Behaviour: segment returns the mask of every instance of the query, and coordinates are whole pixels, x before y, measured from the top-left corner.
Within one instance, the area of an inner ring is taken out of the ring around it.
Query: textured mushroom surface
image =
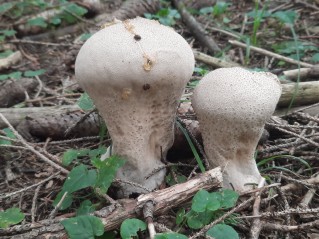
[[[160,158],[165,158],[167,151],[172,145],[174,138],[174,128],[175,112],[184,89],[193,72],[194,64],[194,57],[191,49],[187,42],[171,28],[162,25],[155,21],[140,18],[136,18],[111,25],[94,34],[82,47],[76,59],[75,70],[76,77],[80,84],[91,97],[105,121],[113,143],[112,153],[124,157],[128,162],[118,171],[117,178],[138,183],[151,190],[159,186],[163,181],[165,174],[165,168],[146,179],[145,177],[150,175],[153,170],[163,165]],[[145,193],[143,189],[122,183],[120,196],[127,196],[134,192]]]
[[[251,72],[242,68],[236,67],[232,68],[221,68],[213,71],[206,75],[200,82],[195,89],[192,101],[193,106],[199,121],[200,130],[202,134],[204,146],[209,161],[212,167],[217,166],[224,166],[224,187],[233,187],[238,191],[243,191],[252,187],[252,184],[258,184],[261,178],[254,159],[254,154],[258,141],[262,134],[264,125],[274,112],[277,103],[281,94],[281,87],[278,78],[274,74],[265,72]]]

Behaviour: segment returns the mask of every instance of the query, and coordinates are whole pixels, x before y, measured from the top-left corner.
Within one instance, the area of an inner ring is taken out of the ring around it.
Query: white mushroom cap
[[[278,79],[274,74],[265,72],[251,72],[242,68],[236,67],[232,68],[222,68],[212,71],[203,78],[195,89],[192,101],[193,106],[198,118],[206,153],[211,166],[224,166],[224,186],[229,187],[233,186],[237,191],[243,191],[252,187],[252,184],[258,184],[261,178],[254,159],[254,153],[259,139],[263,131],[263,128],[266,122],[272,115],[281,94],[281,87]]]
[[[174,124],[176,108],[186,85],[192,74],[194,66],[194,58],[191,48],[185,40],[171,28],[161,25],[155,21],[142,18],[135,18],[106,27],[95,34],[83,45],[76,59],[75,70],[76,77],[79,83],[90,96],[104,119],[113,142],[113,153],[123,157],[127,160],[126,164],[118,171],[117,178],[138,183],[151,190],[159,186],[163,181],[165,174],[165,168],[148,179],[145,179],[153,170],[163,165],[160,157],[166,157],[167,150],[171,147],[174,139]],[[141,189],[123,183],[121,196],[127,196],[133,192],[145,192]]]

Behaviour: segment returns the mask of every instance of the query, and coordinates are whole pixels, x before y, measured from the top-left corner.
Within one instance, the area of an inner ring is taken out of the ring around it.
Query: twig
[[[56,206],[51,212],[49,216],[49,219],[53,219],[55,216],[57,212],[61,206],[64,200],[68,194],[67,190],[63,195],[60,200]]]
[[[316,142],[310,139],[306,138],[303,136],[299,135],[295,133],[284,129],[280,126],[279,126],[275,128],[282,132],[289,134],[301,139],[310,144],[316,146],[314,147],[319,147],[319,143]]]
[[[262,228],[262,226],[260,218],[255,218],[252,223],[251,225],[250,232],[250,238],[253,239],[258,239],[259,237],[260,232]],[[260,206],[261,200],[261,195],[262,191],[258,191],[260,192],[256,192],[255,197],[256,197],[255,201],[253,205],[253,214],[254,216],[259,215]],[[262,178],[258,185],[258,188],[262,188],[264,186],[265,182],[265,178]]]
[[[54,46],[73,46],[73,44],[61,43],[44,42],[40,41],[24,40],[13,39],[13,40],[8,41],[9,43],[24,44],[35,44],[39,45]]]
[[[232,62],[228,62],[218,58],[210,56],[201,52],[194,50],[193,51],[196,60],[197,60],[207,64],[217,68],[228,67],[234,67],[239,66],[239,64]]]
[[[239,42],[240,41],[234,40],[229,40],[229,44],[230,43],[233,45],[238,46],[244,48],[248,48],[252,51],[254,51],[261,54],[276,58],[283,61],[293,64],[297,65],[300,64],[300,66],[307,67],[313,67],[313,65],[308,63],[302,62],[300,62],[291,58],[283,56],[261,48],[253,46],[249,46],[247,44]]]
[[[268,230],[275,230],[287,232],[294,231],[305,230],[311,228],[318,227],[319,225],[319,220],[317,220],[307,223],[301,224],[294,226],[286,225],[274,224],[276,223],[263,222],[263,229]]]
[[[34,196],[32,201],[31,216],[31,222],[34,223],[35,221],[36,207],[36,203],[40,189],[42,185],[41,183],[40,185],[38,185],[35,191]]]
[[[212,36],[207,36],[204,29],[202,27],[197,21],[187,10],[184,4],[181,0],[173,0],[173,2],[175,6],[178,10],[181,15],[183,21],[186,25],[191,31],[194,35],[197,40],[201,43],[203,47],[207,47],[210,52],[213,53],[219,52],[221,51],[217,44],[216,43],[212,38]]]
[[[150,237],[150,239],[154,239],[156,234],[155,228],[153,220],[154,205],[153,201],[150,201],[146,202],[143,208],[143,215],[145,220],[147,224]]]
[[[17,194],[27,191],[32,188],[35,187],[36,187],[50,180],[60,174],[60,172],[56,172],[56,173],[45,179],[37,183],[26,187],[17,191],[1,195],[0,196],[0,200],[10,197],[11,197]]]
[[[4,123],[8,125],[8,126],[14,134],[21,142],[25,147],[36,155],[45,162],[49,164],[60,171],[65,174],[68,174],[69,172],[68,170],[55,163],[45,156],[36,150],[32,146],[28,144],[25,140],[13,127],[3,115],[4,114],[0,113],[0,117]]]

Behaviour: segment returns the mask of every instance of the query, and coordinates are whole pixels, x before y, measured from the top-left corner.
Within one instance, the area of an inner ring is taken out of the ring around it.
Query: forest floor
[[[319,65],[319,1],[284,0],[264,1],[217,1],[210,0],[188,1],[177,0],[171,1],[106,1],[44,1],[40,0],[0,1],[0,238],[103,238],[131,238],[149,238],[136,198],[115,200],[115,187],[111,186],[107,195],[97,190],[95,182],[88,182],[91,174],[102,173],[93,159],[104,153],[111,141],[92,104],[76,81],[74,71],[75,59],[83,43],[103,25],[113,19],[123,20],[138,16],[154,19],[173,28],[186,39],[194,51],[196,63],[193,75],[187,86],[178,111],[180,121],[191,141],[190,146],[181,131],[176,130],[176,141],[167,158],[167,175],[161,191],[175,185],[177,194],[179,184],[184,187],[187,179],[202,178],[205,186],[196,188],[218,192],[216,185],[207,186],[193,153],[203,151],[202,141],[195,114],[190,103],[193,90],[204,75],[213,70],[221,67],[238,66],[257,71],[268,71],[277,75],[283,85],[283,93],[273,117],[269,120],[256,150],[256,160],[259,170],[267,183],[241,195],[230,208],[221,208],[204,216],[199,213],[194,216],[192,200],[196,190],[190,194],[180,194],[181,199],[171,203],[167,197],[162,199],[169,210],[155,208],[155,215],[149,224],[154,225],[157,232],[175,231],[179,237],[159,233],[157,238],[230,238],[319,238],[319,126]],[[135,231],[126,232],[122,223],[127,218],[137,218],[143,221],[130,222]],[[72,182],[69,191],[65,182],[70,172],[82,183]],[[82,229],[59,223],[72,218],[71,225],[80,224]],[[215,225],[227,225],[218,232],[211,230]],[[107,174],[115,174],[118,165],[115,164]],[[158,197],[155,191],[149,197]],[[103,234],[101,227],[110,232]],[[81,214],[83,221],[77,221]]]

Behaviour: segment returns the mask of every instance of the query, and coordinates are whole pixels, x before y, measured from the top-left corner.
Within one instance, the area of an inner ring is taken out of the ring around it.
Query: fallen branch
[[[240,66],[239,64],[232,62],[228,62],[215,57],[213,57],[195,50],[193,52],[196,60],[212,66],[217,68],[228,67],[233,67]]]
[[[142,195],[136,199],[126,199],[117,201],[121,206],[116,208],[112,205],[95,212],[94,215],[100,218],[104,226],[105,231],[109,231],[118,228],[123,221],[128,218],[142,218],[142,211],[144,204],[150,201],[154,202],[154,215],[160,215],[177,206],[190,200],[198,190],[202,189],[209,190],[215,190],[221,187],[222,181],[222,175],[221,168],[219,167],[199,175],[199,176],[184,183],[175,185],[171,187]],[[55,235],[63,233],[63,228],[60,222],[68,217],[61,216],[57,219],[51,220],[45,220],[38,222],[15,226],[8,229],[0,230],[0,236],[4,236],[17,235],[17,237],[26,239],[45,234],[54,232]],[[58,237],[61,238],[67,238],[64,232],[64,237]]]
[[[188,12],[183,2],[179,0],[173,0],[173,2],[175,6],[178,10],[182,18],[182,20],[190,30],[203,47],[207,47],[210,52],[213,53],[219,52],[221,51],[217,44],[216,43],[212,38],[212,36],[207,36],[206,32],[193,16]]]
[[[253,46],[248,46],[247,44],[239,42],[240,41],[234,40],[229,40],[229,44],[230,43],[233,45],[238,46],[242,48],[248,48],[252,51],[254,51],[261,54],[281,60],[292,64],[299,65],[303,67],[313,67],[313,65],[311,64],[295,60],[291,58],[283,56],[261,48]]]
[[[282,94],[279,101],[278,106],[281,107],[285,107],[289,105],[295,93],[295,88],[298,87],[298,90],[296,95],[294,99],[294,105],[304,105],[311,104],[319,102],[319,81],[310,81],[308,82],[300,82],[299,84],[295,83],[283,84],[282,87]]]

